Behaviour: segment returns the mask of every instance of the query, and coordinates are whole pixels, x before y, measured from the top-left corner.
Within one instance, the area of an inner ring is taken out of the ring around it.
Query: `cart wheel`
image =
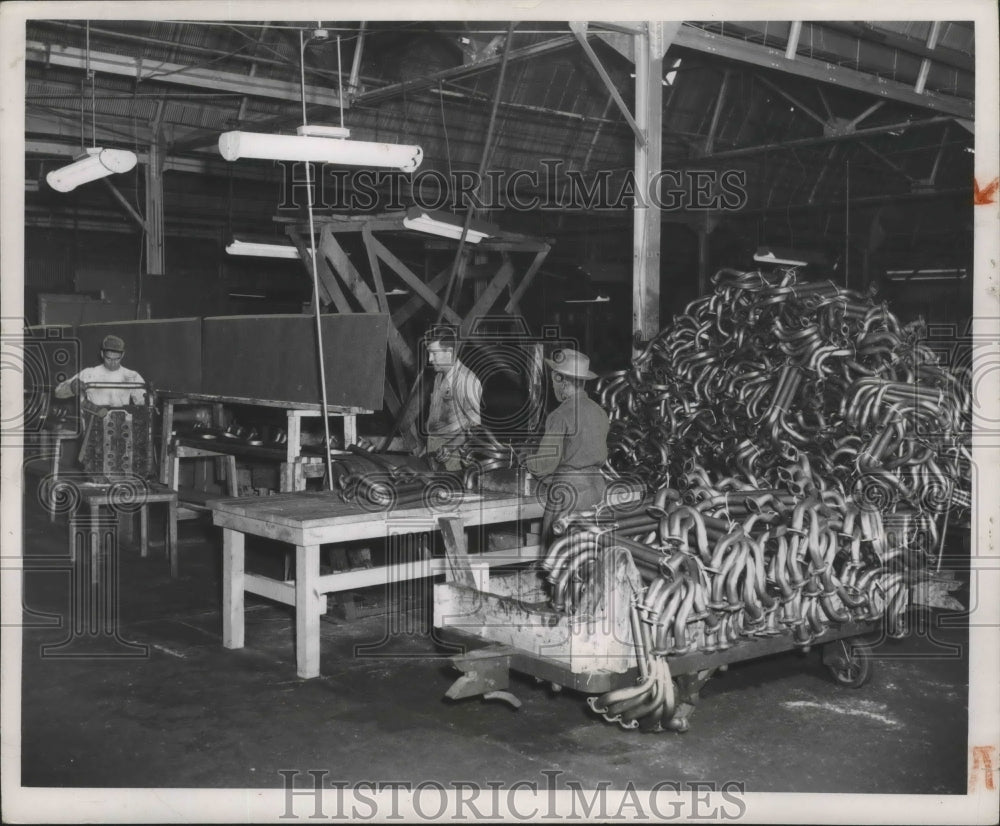
[[[843,639],[831,644],[837,648],[830,657],[824,658],[835,681],[840,685],[851,688],[859,688],[868,682],[872,675],[873,666],[870,646],[859,643],[852,643]]]

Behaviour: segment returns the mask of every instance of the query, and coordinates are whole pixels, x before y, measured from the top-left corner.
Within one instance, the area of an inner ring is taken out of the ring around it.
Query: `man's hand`
[[[109,411],[109,408],[105,407],[99,407],[94,410],[95,415],[102,419],[105,418]]]

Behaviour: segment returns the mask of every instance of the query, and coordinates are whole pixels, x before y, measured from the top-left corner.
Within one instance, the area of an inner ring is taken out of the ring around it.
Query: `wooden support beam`
[[[383,312],[390,313],[378,258],[375,247],[376,241],[367,227],[362,230],[362,237],[364,241],[369,264],[376,289],[379,305]],[[406,387],[406,376],[402,363],[396,350],[390,348],[391,363],[396,381],[396,386],[402,389]]]
[[[164,214],[163,191],[163,154],[158,142],[154,140],[149,146],[148,161],[145,167],[145,204],[146,224],[145,245],[147,273],[160,275],[164,273]]]
[[[463,336],[470,333],[477,320],[488,314],[501,293],[509,284],[514,272],[514,268],[508,257],[504,254],[504,261],[486,288],[462,321],[460,330]]]
[[[419,296],[415,296],[411,298],[393,314],[392,319],[394,325],[400,327],[415,315],[426,302]],[[450,271],[450,265],[438,273],[428,284],[429,288],[434,291],[444,288],[448,283]]]
[[[504,309],[509,313],[519,312],[519,301],[530,286],[535,276],[548,254],[551,248],[547,245],[544,249],[538,252],[522,279],[520,283],[514,291]]]
[[[635,145],[635,183],[639,193],[647,192],[652,174],[661,170],[662,154],[662,95],[664,24],[659,21],[647,21],[646,34],[635,37],[635,94],[638,125],[649,138],[646,145]],[[637,197],[632,211],[633,221],[633,301],[632,328],[635,335],[642,341],[651,339],[659,330],[661,209],[654,203],[645,204],[645,197]]]
[[[380,311],[377,298],[361,277],[343,249],[337,241],[331,227],[328,225],[322,229],[319,249],[358,301],[365,312],[376,313]],[[405,367],[411,370],[416,370],[416,361],[412,350],[392,323],[390,317],[388,341],[390,347],[395,349]]]
[[[413,291],[434,309],[440,311],[444,300],[437,294],[379,241],[369,234],[372,248],[377,257],[393,270]],[[443,318],[447,319],[449,323],[456,324],[461,323],[461,317],[449,307],[445,306],[443,312]]]
[[[438,522],[444,543],[449,578],[459,585],[475,589],[475,579],[469,561],[464,530],[464,523],[461,518],[449,517],[439,517]]]
[[[321,302],[326,305],[333,303],[338,312],[345,313],[353,312],[351,305],[341,289],[336,277],[323,257],[317,252],[316,260],[317,270],[317,280],[319,285]],[[310,249],[296,227],[290,226],[286,228],[286,233],[297,249],[311,283],[312,279],[312,268]]]

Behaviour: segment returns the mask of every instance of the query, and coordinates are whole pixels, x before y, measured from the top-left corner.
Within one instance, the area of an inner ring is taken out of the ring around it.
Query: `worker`
[[[445,470],[456,471],[461,469],[461,462],[456,449],[464,444],[470,431],[481,425],[481,409],[482,385],[476,375],[460,361],[457,355],[457,340],[453,330],[445,328],[432,333],[427,342],[428,359],[436,374],[426,424],[426,454]]]
[[[91,387],[87,385],[100,385],[117,384],[140,385],[146,383],[138,372],[122,366],[125,348],[124,342],[119,336],[109,335],[103,339],[101,351],[102,364],[86,368],[55,386],[54,395],[61,399],[70,398],[76,393],[84,394],[84,409],[103,418],[109,408],[122,407],[130,403],[141,404],[145,403],[145,390],[141,387]]]
[[[539,493],[546,498],[541,531],[543,541],[549,541],[552,524],[565,514],[594,507],[603,500],[607,485],[601,470],[608,457],[607,442],[609,419],[605,411],[589,397],[585,389],[585,382],[597,377],[589,368],[589,358],[576,350],[565,348],[556,351],[545,362],[550,370],[553,390],[559,406],[547,415],[543,435],[537,451],[523,462],[528,471],[539,480]]]

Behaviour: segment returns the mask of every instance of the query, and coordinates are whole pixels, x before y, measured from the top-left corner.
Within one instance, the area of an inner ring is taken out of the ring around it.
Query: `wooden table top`
[[[367,522],[383,524],[390,519],[415,518],[431,519],[441,516],[459,516],[473,523],[495,522],[518,518],[540,518],[544,504],[534,497],[521,498],[507,494],[488,493],[476,494],[465,492],[461,500],[449,505],[430,507],[420,504],[406,505],[389,511],[342,500],[339,492],[323,491],[319,492],[296,492],[263,497],[246,497],[210,500],[207,504],[212,510],[214,523],[231,525],[236,520],[243,519],[300,529],[329,528]]]

